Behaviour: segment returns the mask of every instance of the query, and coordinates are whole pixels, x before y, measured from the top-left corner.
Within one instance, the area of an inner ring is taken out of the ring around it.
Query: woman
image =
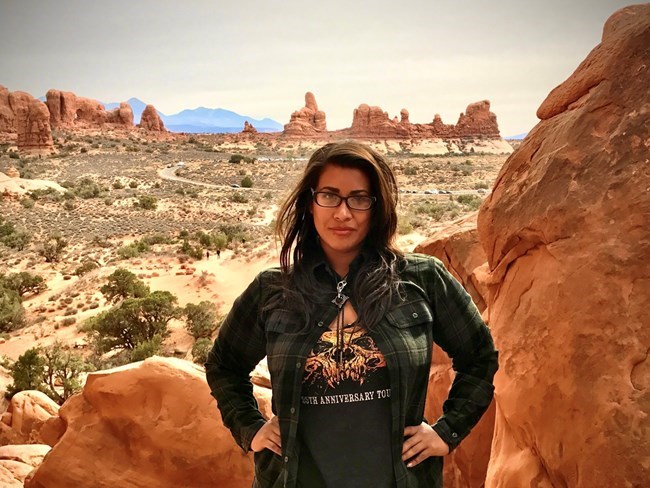
[[[282,241],[281,268],[261,272],[234,304],[221,329],[206,364],[207,379],[226,425],[244,452],[255,451],[255,487],[353,488],[418,487],[442,487],[442,458],[464,438],[486,410],[493,395],[492,379],[497,369],[497,355],[491,336],[469,296],[435,257],[402,253],[395,247],[397,190],[394,175],[383,157],[370,148],[355,141],[324,145],[311,156],[302,178],[280,211],[276,230]],[[450,354],[456,375],[441,417],[431,426],[423,417],[433,342]],[[249,374],[262,357],[267,356],[272,385],[274,418],[264,419],[254,399]]]

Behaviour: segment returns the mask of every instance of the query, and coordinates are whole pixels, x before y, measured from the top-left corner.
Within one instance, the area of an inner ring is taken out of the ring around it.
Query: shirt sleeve
[[[487,409],[494,395],[493,378],[498,368],[498,353],[495,348],[491,334],[470,296],[439,260],[434,259],[433,276],[429,281],[435,317],[433,335],[434,341],[450,356],[455,374],[448,396],[442,407],[443,415],[431,426],[449,446],[452,451],[465,438]]]
[[[266,354],[266,345],[264,328],[259,316],[263,289],[261,273],[235,301],[233,306],[220,328],[218,335],[205,363],[207,381],[211,389],[212,396],[216,399],[223,423],[231,432],[235,440],[244,452],[248,452],[253,438],[266,421],[262,415],[253,394],[253,386],[249,374]]]

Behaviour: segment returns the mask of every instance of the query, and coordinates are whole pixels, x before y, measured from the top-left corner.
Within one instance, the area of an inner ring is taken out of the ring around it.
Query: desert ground
[[[1,334],[0,355],[14,361],[29,348],[47,346],[59,341],[90,355],[88,340],[82,330],[85,320],[111,307],[99,290],[111,273],[121,267],[133,272],[153,290],[168,290],[177,297],[179,306],[206,300],[214,303],[221,314],[226,313],[234,299],[260,270],[277,264],[278,249],[273,230],[277,209],[303,170],[312,151],[323,144],[319,141],[276,141],[268,138],[255,142],[247,138],[192,135],[179,135],[162,140],[93,133],[55,133],[56,154],[46,157],[20,157],[9,144],[0,145],[0,172],[7,174],[17,170],[23,180],[55,182],[66,191],[37,190],[18,195],[6,193],[0,202],[1,217],[32,236],[30,243],[21,252],[0,244],[0,275],[25,271],[43,277],[47,288],[40,293],[23,297],[27,326]],[[398,179],[400,193],[398,245],[407,252],[446,223],[476,210],[491,188],[508,154],[454,153],[428,155],[400,150],[399,144],[375,142],[379,149],[386,149]],[[193,340],[180,319],[170,322],[171,335],[164,341],[162,354],[190,359]],[[38,250],[56,232],[68,242],[58,261],[46,262]],[[225,241],[218,245],[200,245],[197,232],[220,235]],[[180,248],[185,240],[196,251],[193,258]],[[95,268],[83,275],[78,268],[91,261]],[[150,244],[137,251],[137,244],[145,240]]]

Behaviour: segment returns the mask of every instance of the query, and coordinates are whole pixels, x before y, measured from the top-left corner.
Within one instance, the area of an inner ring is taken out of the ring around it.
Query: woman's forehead
[[[365,172],[358,168],[348,167],[344,167],[333,165],[326,165],[323,169],[319,177],[318,184],[318,188],[328,187],[333,189],[354,191],[352,190],[370,190],[370,181]]]

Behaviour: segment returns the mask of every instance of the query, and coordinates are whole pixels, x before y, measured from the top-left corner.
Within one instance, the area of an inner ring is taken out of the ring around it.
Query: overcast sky
[[[23,90],[39,98],[51,87],[107,102],[123,101],[135,96],[168,115],[197,106],[227,109],[256,118],[269,117],[286,124],[292,111],[304,106],[304,93],[312,90],[331,130],[351,126],[353,109],[362,103],[381,106],[391,117],[408,108],[411,122],[427,123],[439,112],[445,123],[456,123],[459,113],[474,101],[490,99],[503,136],[527,132],[538,122],[535,112],[550,90],[567,78],[600,40],[604,23],[611,13],[631,2],[608,0],[419,0],[321,0],[317,1],[229,0],[117,0],[105,1],[0,0],[0,83],[12,91]]]

